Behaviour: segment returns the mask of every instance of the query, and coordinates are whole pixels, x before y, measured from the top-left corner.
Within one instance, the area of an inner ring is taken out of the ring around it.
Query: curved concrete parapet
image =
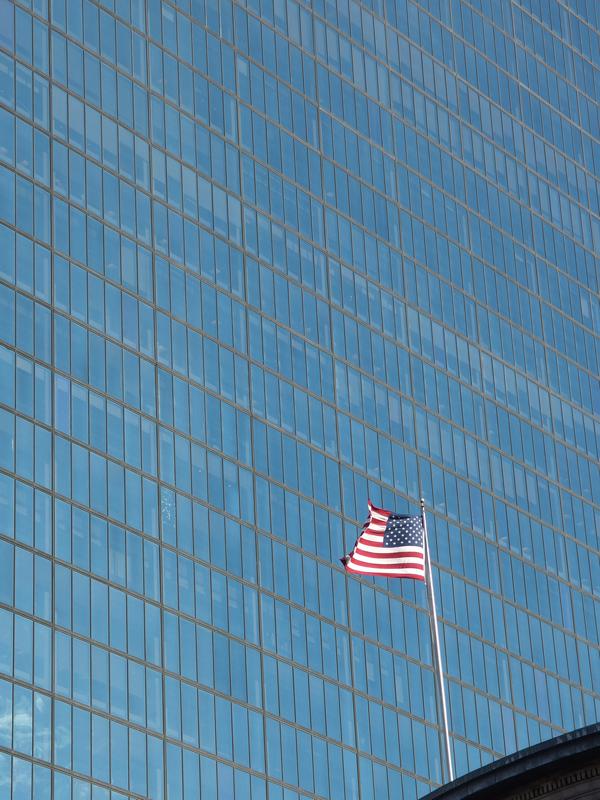
[[[425,796],[422,800],[600,800],[600,724],[595,724],[560,736],[506,757],[473,772],[463,776]]]

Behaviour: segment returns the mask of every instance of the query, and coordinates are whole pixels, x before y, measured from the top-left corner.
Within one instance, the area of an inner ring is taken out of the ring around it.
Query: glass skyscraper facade
[[[594,0],[344,0],[0,0],[0,800],[230,800],[413,800],[444,781],[425,587],[420,582],[348,577],[338,560],[353,545],[370,500],[400,513],[418,513],[418,497],[426,498],[457,774],[600,717],[600,300],[600,5]]]

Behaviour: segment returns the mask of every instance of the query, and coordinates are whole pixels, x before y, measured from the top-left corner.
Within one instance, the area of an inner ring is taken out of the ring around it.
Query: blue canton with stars
[[[423,533],[421,516],[406,516],[395,514],[390,514],[385,529],[383,543],[384,547],[423,547]]]

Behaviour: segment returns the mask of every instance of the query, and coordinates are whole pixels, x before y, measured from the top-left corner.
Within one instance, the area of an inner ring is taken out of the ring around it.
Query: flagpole
[[[427,569],[427,585],[431,616],[435,659],[441,705],[446,755],[447,769],[450,782],[454,780],[454,775],[449,730],[444,677],[443,673],[437,615],[429,546],[428,542],[427,527],[425,511],[425,500],[421,498],[421,509],[423,532]]]

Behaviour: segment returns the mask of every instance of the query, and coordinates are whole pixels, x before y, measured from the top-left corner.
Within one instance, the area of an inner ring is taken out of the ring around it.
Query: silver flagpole
[[[428,538],[425,510],[425,500],[421,498],[421,508],[424,544],[427,568],[427,586],[429,598],[436,666],[442,713],[447,765],[449,781],[454,781],[454,775],[449,730],[444,677],[443,673],[437,615]]]

